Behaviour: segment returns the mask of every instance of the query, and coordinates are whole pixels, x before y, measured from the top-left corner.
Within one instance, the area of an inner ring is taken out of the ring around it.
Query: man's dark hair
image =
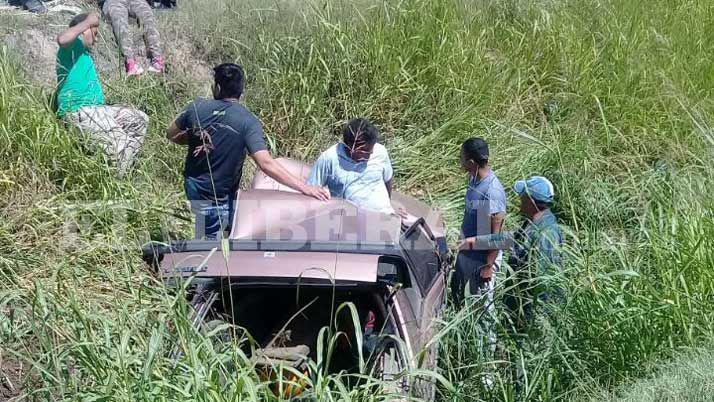
[[[489,150],[487,142],[481,138],[468,138],[462,145],[462,152],[467,158],[472,160],[482,167],[488,162],[489,156]]]
[[[377,143],[379,136],[378,129],[368,120],[364,118],[353,118],[346,123],[342,130],[343,142],[349,146],[353,146],[356,140],[358,139],[370,145]]]
[[[217,99],[235,98],[239,99],[243,92],[244,88],[244,79],[245,75],[241,66],[233,63],[225,63],[217,66],[213,69],[215,83],[218,89]]]
[[[89,14],[87,13],[82,13],[75,16],[71,19],[69,23],[69,27],[73,27],[83,22],[88,18]]]

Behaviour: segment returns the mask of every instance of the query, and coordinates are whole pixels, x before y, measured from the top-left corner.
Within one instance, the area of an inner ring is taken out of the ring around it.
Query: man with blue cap
[[[560,297],[560,291],[549,286],[546,282],[557,274],[561,265],[560,247],[563,242],[563,236],[555,216],[551,210],[555,195],[552,183],[544,176],[534,176],[524,180],[517,181],[513,188],[520,198],[520,210],[525,219],[520,229],[515,232],[507,232],[466,238],[458,247],[462,250],[489,249],[511,249],[511,254],[508,260],[509,265],[517,275],[518,287],[524,293],[528,294],[527,300],[505,300],[509,308],[519,310],[529,316],[534,298],[543,301],[557,301]]]

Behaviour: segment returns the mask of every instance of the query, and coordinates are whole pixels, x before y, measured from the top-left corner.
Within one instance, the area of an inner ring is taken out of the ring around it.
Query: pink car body
[[[398,339],[389,346],[378,346],[370,352],[385,355],[372,360],[374,365],[382,365],[374,372],[395,382],[400,392],[430,399],[434,392],[434,384],[427,379],[410,377],[408,373],[418,368],[435,369],[438,349],[433,338],[445,301],[445,285],[450,259],[444,237],[444,220],[438,211],[407,195],[396,192],[392,194],[393,207],[401,216],[362,210],[348,201],[338,199],[322,202],[306,197],[280,185],[258,171],[248,189],[239,191],[232,230],[225,242],[194,240],[178,241],[166,246],[145,248],[146,259],[154,264],[162,278],[169,282],[192,277],[197,287],[192,297],[198,320],[205,321],[212,315],[229,316],[257,334],[252,334],[261,348],[274,347],[275,330],[285,323],[278,318],[266,324],[266,317],[288,317],[304,304],[293,305],[295,293],[312,293],[317,300],[355,303],[360,317],[360,326],[364,326],[368,316],[375,317],[381,338],[375,337],[375,343],[383,345],[383,338]],[[316,306],[312,318],[304,323],[294,323],[293,342],[285,342],[285,347],[304,345],[314,349],[315,326],[331,325]],[[306,178],[310,167],[291,160],[279,159],[281,163],[296,175]],[[226,288],[231,289],[231,312],[207,305],[209,300],[227,298]],[[338,292],[336,298],[328,295],[330,291]]]

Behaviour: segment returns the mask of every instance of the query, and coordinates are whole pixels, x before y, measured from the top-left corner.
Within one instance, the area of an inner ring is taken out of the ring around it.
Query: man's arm
[[[166,134],[167,139],[172,142],[180,145],[184,145],[188,144],[188,135],[186,131],[179,128],[178,123],[174,120],[168,128]]]
[[[88,29],[99,26],[99,20],[98,16],[94,13],[90,13],[86,19],[73,27],[68,28],[57,36],[56,40],[59,46],[65,48],[69,47],[82,33]]]
[[[515,239],[515,232],[499,232],[501,233],[467,237],[458,243],[457,248],[459,251],[480,250],[494,250],[492,249],[503,250],[509,249],[513,246]]]
[[[260,150],[250,155],[261,170],[267,175],[278,182],[291,188],[305,195],[310,196],[322,201],[326,201],[330,199],[330,194],[328,190],[322,187],[314,186],[308,186],[289,172],[278,162],[273,158],[267,150]]]
[[[386,147],[385,152],[386,154],[383,172],[383,177],[388,194],[388,195],[391,200],[394,173],[390,158],[388,153],[386,153]]]
[[[486,265],[482,267],[481,272],[481,278],[485,281],[489,281],[492,277],[495,270],[494,265],[500,251],[501,250],[495,249],[491,249],[488,253],[486,260]],[[504,216],[503,212],[497,214],[491,215],[490,219],[491,223],[491,233],[492,235],[501,233]]]

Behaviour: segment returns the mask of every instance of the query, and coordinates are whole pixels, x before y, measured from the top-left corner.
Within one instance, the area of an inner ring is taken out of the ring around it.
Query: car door
[[[431,343],[434,332],[434,320],[441,312],[443,304],[445,281],[437,245],[433,237],[426,226],[423,219],[419,219],[403,234],[400,243],[408,263],[412,275],[422,297],[418,299],[411,298],[410,300],[417,322],[419,333],[415,338],[414,346],[415,352],[419,353]]]
[[[422,302],[421,316],[422,324],[422,328],[429,329],[429,333],[425,335],[427,344],[432,339],[435,334],[435,328],[436,320],[441,317],[445,304],[445,296],[446,280],[449,267],[445,257],[448,253],[448,250],[442,250],[442,246],[433,235],[425,224],[423,224],[424,235],[428,237],[429,248],[433,250],[433,254],[429,254],[430,261],[429,266],[434,276],[429,289],[425,292],[425,296]]]
[[[400,243],[414,278],[423,297],[413,302],[414,311],[416,311],[418,332],[413,343],[413,364],[417,367],[429,370],[435,369],[437,364],[438,350],[438,340],[434,338],[437,328],[436,320],[441,314],[444,304],[445,276],[439,249],[436,240],[422,218],[404,233]],[[428,400],[434,400],[436,385],[431,377],[419,377],[414,379],[412,387],[415,396]]]

